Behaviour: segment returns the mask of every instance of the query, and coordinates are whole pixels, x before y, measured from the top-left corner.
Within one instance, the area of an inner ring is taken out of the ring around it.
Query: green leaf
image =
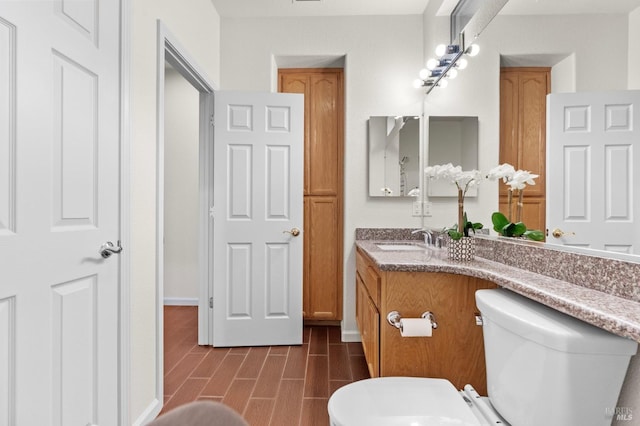
[[[503,233],[504,228],[511,223],[508,220],[505,215],[499,212],[494,212],[491,217],[493,225],[493,229],[499,234],[507,236],[507,234]]]
[[[462,238],[463,237],[463,233],[461,233],[453,229],[449,229],[447,232],[451,239],[456,240],[458,240]]]
[[[519,222],[517,223],[516,223],[514,228],[513,231],[513,236],[514,236],[518,237],[523,235],[527,230],[525,223]]]
[[[509,222],[501,228],[497,229],[497,231],[500,235],[509,237],[513,237],[514,236],[515,224]]]
[[[534,241],[543,241],[545,236],[543,231],[537,230],[527,230],[523,235],[530,239]]]

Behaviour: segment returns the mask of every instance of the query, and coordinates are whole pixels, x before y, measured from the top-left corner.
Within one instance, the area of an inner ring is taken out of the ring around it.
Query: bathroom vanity
[[[361,334],[363,346],[371,377],[392,376],[406,376],[446,378],[459,389],[470,382],[480,394],[486,394],[486,375],[482,329],[476,320],[479,315],[474,296],[477,289],[496,288],[496,283],[470,276],[448,273],[403,271],[401,266],[394,271],[381,270],[363,248],[358,248],[356,254],[356,317]],[[420,318],[425,311],[432,312],[437,326],[430,337],[402,337],[399,329],[387,322],[387,313],[397,310],[403,318]],[[433,256],[426,249],[412,251],[414,256]],[[369,244],[369,251],[381,250],[374,244]],[[394,249],[386,250],[385,256],[393,256]],[[406,256],[409,252],[405,251],[397,254]]]
[[[640,295],[637,284],[640,280],[640,263],[631,263],[561,251],[538,244],[491,237],[476,240],[476,259],[470,262],[451,262],[437,249],[414,250],[381,248],[395,244],[421,244],[421,234],[413,234],[411,229],[375,228],[358,228],[356,232],[356,316],[371,377],[398,375],[407,376],[446,377],[458,388],[469,382],[482,394],[486,395],[482,327],[475,324],[475,315],[479,312],[474,303],[473,294],[477,288],[503,287],[617,335],[640,342]],[[393,310],[399,311],[403,318],[419,318],[424,311],[432,311],[439,326],[430,337],[401,337],[398,329],[387,322],[386,315]]]

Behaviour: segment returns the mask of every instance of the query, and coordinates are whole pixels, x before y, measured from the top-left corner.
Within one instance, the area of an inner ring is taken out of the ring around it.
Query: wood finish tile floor
[[[250,425],[292,426],[329,425],[327,403],[331,394],[343,385],[369,377],[361,343],[341,343],[339,327],[310,326],[304,328],[302,346],[293,346],[222,348],[202,347],[197,345],[197,307],[167,306],[164,311],[165,328],[164,333],[164,406],[162,414],[176,407],[194,400],[210,400],[225,403],[241,414]]]

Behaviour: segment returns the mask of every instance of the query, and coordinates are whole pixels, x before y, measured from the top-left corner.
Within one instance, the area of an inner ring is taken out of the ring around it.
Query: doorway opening
[[[210,245],[211,229],[209,222],[209,208],[212,197],[212,177],[211,162],[213,135],[211,123],[214,86],[192,58],[162,22],[158,20],[157,29],[158,38],[157,47],[157,154],[156,159],[157,181],[156,234],[158,240],[156,258],[156,399],[162,404],[164,393],[164,309],[165,299],[170,304],[198,304],[198,344],[203,345],[209,344],[209,290],[211,255]]]

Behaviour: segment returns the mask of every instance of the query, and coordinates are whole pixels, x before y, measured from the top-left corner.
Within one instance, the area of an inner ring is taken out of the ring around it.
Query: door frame
[[[162,20],[157,19],[157,62],[156,66],[157,78],[157,110],[156,191],[156,324],[156,397],[159,407],[162,407],[164,399],[163,379],[164,375],[164,340],[163,336],[164,324],[163,308],[164,304],[164,225],[164,153],[165,143],[164,139],[165,99],[165,59],[199,92],[199,185],[200,189],[199,214],[199,284],[198,319],[198,345],[209,345],[209,290],[210,270],[212,252],[210,235],[212,231],[209,219],[209,208],[212,197],[212,161],[208,161],[212,154],[213,132],[212,125],[213,103],[213,94],[217,87],[173,34]]]
[[[130,108],[131,90],[130,78],[131,72],[131,27],[132,17],[131,6],[132,0],[120,0],[120,118],[121,122],[120,131],[120,230],[119,235],[125,247],[130,248],[131,234],[131,140],[130,136],[131,124]],[[120,282],[119,315],[120,319],[119,332],[119,421],[121,425],[130,424],[131,352],[131,333],[130,304],[131,284],[131,250],[124,250],[120,255]]]

